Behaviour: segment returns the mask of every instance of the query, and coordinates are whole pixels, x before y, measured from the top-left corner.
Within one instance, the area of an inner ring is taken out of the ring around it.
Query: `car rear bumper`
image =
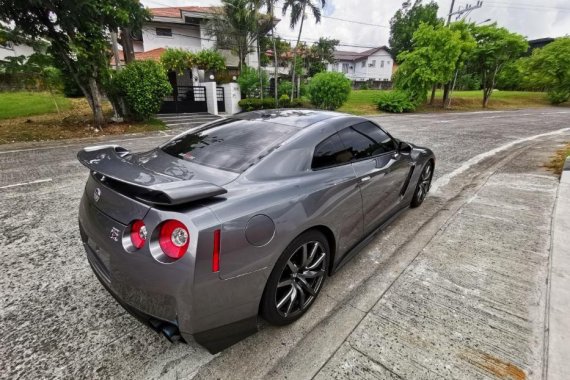
[[[168,333],[178,332],[185,341],[196,341],[213,353],[220,351],[257,331],[257,313],[260,299],[267,275],[264,270],[227,280],[220,279],[216,273],[211,273],[210,263],[195,258],[201,255],[188,254],[174,265],[157,262],[149,252],[128,252],[124,249],[120,238],[116,241],[110,235],[111,229],[125,230],[126,226],[103,214],[84,196],[81,202],[79,216],[80,233],[88,261],[97,278],[109,292],[126,310],[140,321],[170,338],[163,330],[168,328]],[[195,270],[198,265],[199,275],[195,275]]]

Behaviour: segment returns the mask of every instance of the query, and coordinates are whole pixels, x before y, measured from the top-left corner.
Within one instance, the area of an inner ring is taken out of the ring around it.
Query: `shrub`
[[[377,101],[378,109],[386,112],[395,113],[409,112],[414,110],[416,108],[416,104],[410,99],[410,96],[407,92],[399,90],[388,92],[382,92],[379,96]]]
[[[127,116],[131,117],[137,120],[144,120],[149,118],[154,114],[158,112],[164,97],[171,93],[172,89],[164,69],[160,64],[154,61],[136,61],[129,64],[123,69],[117,72],[113,78],[111,83],[113,96],[123,99],[127,108]]]
[[[279,96],[287,95],[289,98],[289,94],[291,94],[292,88],[292,82],[290,81],[280,81],[278,87],[278,92]]]
[[[547,91],[547,97],[550,102],[550,103],[555,105],[563,103],[569,100],[570,98],[570,90],[568,89],[560,88],[562,89],[551,89]]]
[[[246,66],[242,69],[241,73],[237,79],[237,81],[240,86],[241,92],[248,98],[250,98],[258,96],[260,92],[260,79],[258,70]],[[262,76],[263,86],[265,87],[268,82],[268,77],[267,72],[263,71],[261,72]]]
[[[266,98],[262,99],[252,98],[247,98],[239,101],[239,105],[243,111],[251,111],[263,109],[275,109],[275,102],[274,98]],[[297,108],[305,106],[302,101],[298,99],[290,100],[288,98],[281,97],[279,101],[279,108]]]
[[[160,61],[164,68],[168,71],[173,71],[180,75],[184,73],[186,69],[190,67],[194,64],[195,58],[194,54],[188,51],[181,49],[172,48],[168,48],[160,57]]]
[[[347,100],[351,90],[351,83],[349,79],[344,76],[344,74],[337,72],[322,72],[313,77],[309,85],[309,93],[312,104],[319,108],[329,110],[334,110],[340,107]]]
[[[195,61],[198,68],[208,71],[221,71],[226,69],[225,60],[223,56],[219,52],[214,50],[206,49],[207,50],[202,50],[195,55]]]

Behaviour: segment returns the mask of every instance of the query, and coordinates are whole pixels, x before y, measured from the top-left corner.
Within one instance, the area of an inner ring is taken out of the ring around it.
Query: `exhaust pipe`
[[[148,321],[151,328],[157,332],[162,334],[172,343],[174,343],[182,340],[178,327],[176,325],[166,322],[161,321],[153,318],[148,320]]]
[[[174,325],[170,324],[164,324],[162,328],[162,333],[172,344],[181,340],[181,336],[179,332],[179,328]]]

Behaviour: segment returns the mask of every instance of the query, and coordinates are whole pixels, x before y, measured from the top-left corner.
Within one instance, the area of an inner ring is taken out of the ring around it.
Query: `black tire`
[[[434,166],[432,161],[428,161],[422,170],[419,178],[417,184],[410,206],[413,208],[420,206],[423,202],[430,188],[433,175],[433,166]]]
[[[325,236],[317,230],[309,230],[300,235],[292,241],[279,258],[267,282],[263,295],[260,308],[262,317],[272,324],[277,325],[287,325],[301,317],[311,306],[321,290],[326,278],[330,255],[330,250],[328,242]],[[305,252],[303,247],[307,248]]]

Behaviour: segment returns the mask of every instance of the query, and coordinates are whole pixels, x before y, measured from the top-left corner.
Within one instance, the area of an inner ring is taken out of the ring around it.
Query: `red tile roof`
[[[151,15],[155,17],[160,17],[181,18],[182,14],[182,11],[202,13],[214,13],[216,8],[214,7],[189,6],[188,6],[181,7],[173,7],[153,8],[149,8]]]
[[[154,60],[158,61],[159,60],[161,56],[166,50],[165,48],[157,48],[155,49],[143,52],[135,52],[135,60]]]

